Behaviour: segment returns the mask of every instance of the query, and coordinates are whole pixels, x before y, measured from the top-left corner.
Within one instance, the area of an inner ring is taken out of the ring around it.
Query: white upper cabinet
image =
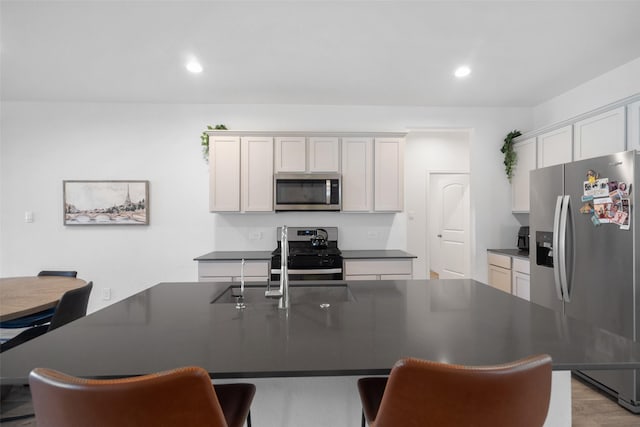
[[[337,137],[312,137],[308,138],[304,137],[293,136],[291,137],[275,137],[275,172],[339,172],[340,168],[340,139]]]
[[[238,212],[240,209],[240,136],[209,136],[210,197],[210,211],[215,212]]]
[[[518,143],[513,146],[516,153],[517,162],[515,166],[511,184],[512,186],[512,212],[529,212],[530,205],[529,202],[529,180],[530,171],[536,168],[536,137]]]
[[[234,212],[273,211],[273,137],[210,136],[209,149],[210,184],[210,212]]]
[[[249,136],[250,137],[241,137],[241,211],[248,212],[273,211],[273,138],[269,137]]]
[[[537,158],[537,166],[540,168],[558,164],[567,163],[572,161],[572,126],[568,125],[558,129],[539,135],[537,142],[538,153]]]
[[[308,172],[339,172],[340,168],[340,141],[338,137],[310,137],[308,140]]]
[[[373,210],[373,138],[363,137],[350,137],[342,139],[342,210],[346,212],[367,212]]]
[[[342,212],[402,212],[404,200],[404,132],[313,132],[283,131],[213,131],[208,131],[210,145],[210,212],[274,212],[273,187],[274,173],[283,172],[318,173],[331,173],[342,174]]]
[[[276,172],[306,172],[306,137],[275,137],[275,168]]]
[[[627,106],[627,127],[628,131],[627,138],[627,145],[626,149],[631,150],[640,150],[640,101],[635,101],[637,102],[632,103]]]
[[[403,210],[404,192],[404,138],[374,138],[374,211],[385,212],[398,212]]]
[[[626,111],[624,106],[623,106],[580,121],[574,124],[574,153],[573,160],[581,160],[624,151],[626,146],[625,135],[625,119]]]

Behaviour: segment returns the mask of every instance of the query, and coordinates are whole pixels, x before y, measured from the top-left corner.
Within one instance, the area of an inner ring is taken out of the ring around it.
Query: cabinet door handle
[[[437,234],[437,237],[440,238],[443,236],[441,234]]]

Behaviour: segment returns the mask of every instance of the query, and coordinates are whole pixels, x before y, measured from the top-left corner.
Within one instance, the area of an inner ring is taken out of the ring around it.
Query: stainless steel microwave
[[[341,211],[341,179],[340,174],[334,173],[276,173],[274,176],[274,199],[275,211]]]

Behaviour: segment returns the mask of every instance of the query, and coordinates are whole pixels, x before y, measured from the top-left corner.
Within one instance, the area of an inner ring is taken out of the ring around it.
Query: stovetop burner
[[[337,267],[342,265],[342,258],[340,249],[337,246],[337,227],[321,227],[327,232],[328,238],[326,242],[326,247],[321,247],[313,246],[311,240],[316,234],[316,228],[303,227],[288,227],[288,234],[289,251],[288,264],[289,268],[300,269],[309,269]],[[272,268],[280,268],[281,242],[277,241],[277,247],[272,253]],[[281,229],[279,227],[277,231],[277,236],[280,236]]]
[[[341,251],[337,247],[336,242],[330,242],[327,248],[321,248],[313,247],[310,243],[296,242],[289,242],[289,257],[300,256],[328,256],[341,255]],[[279,256],[281,252],[280,242],[278,242],[278,247],[272,252],[272,256]]]
[[[309,248],[290,248],[289,255],[293,257],[298,256],[318,256],[322,257],[324,256],[341,255],[341,251],[337,247],[333,248],[317,248],[311,247]]]

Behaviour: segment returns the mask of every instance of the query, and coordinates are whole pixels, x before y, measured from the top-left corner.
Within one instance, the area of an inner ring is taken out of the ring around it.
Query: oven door
[[[343,273],[342,268],[320,268],[298,269],[292,269],[288,269],[290,281],[314,281],[337,280],[343,280]],[[280,281],[280,268],[276,269],[271,269],[271,281]]]

